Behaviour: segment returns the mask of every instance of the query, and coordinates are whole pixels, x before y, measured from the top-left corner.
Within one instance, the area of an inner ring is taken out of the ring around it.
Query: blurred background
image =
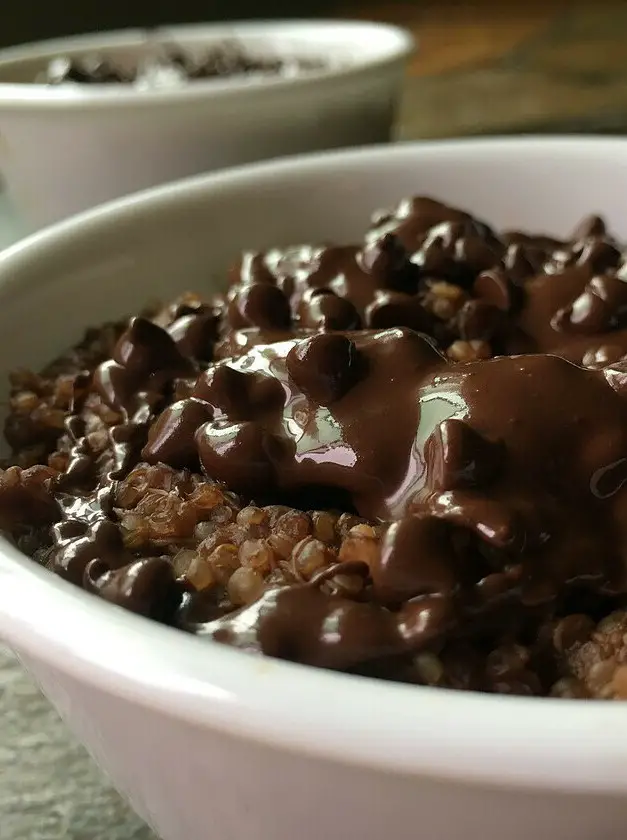
[[[625,59],[625,39],[627,35],[627,0],[415,0],[411,2],[370,2],[366,0],[208,0],[109,0],[105,3],[52,3],[41,0],[4,1],[0,17],[0,46],[54,36],[130,26],[152,26],[165,23],[242,18],[319,17],[367,18],[398,23],[413,29],[421,44],[408,76],[400,130],[402,138],[429,138],[472,134],[565,131],[623,132],[627,127],[627,63]]]

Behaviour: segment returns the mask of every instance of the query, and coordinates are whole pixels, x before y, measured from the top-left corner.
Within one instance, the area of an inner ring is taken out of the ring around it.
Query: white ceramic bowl
[[[627,823],[627,705],[499,697],[391,684],[261,659],[163,627],[107,604],[58,579],[2,542],[0,546],[0,634],[15,648],[69,724],[137,809],[168,840],[342,840],[382,840],[623,840]],[[0,380],[15,364],[39,365],[79,336],[81,327],[130,312],[146,301],[190,288],[210,291],[240,248],[329,238],[348,240],[364,232],[370,210],[412,193],[429,194],[468,208],[496,224],[565,233],[588,211],[605,212],[617,232],[626,237],[627,142],[621,140],[527,139],[416,145],[328,154],[215,174],[132,197],[47,230],[0,255]]]
[[[328,69],[292,77],[241,77],[193,82],[181,88],[140,91],[129,85],[63,86],[53,88],[31,83],[52,58],[61,55],[76,56],[96,52],[128,62],[146,53],[147,33],[139,30],[62,39],[0,51],[0,170],[23,217],[32,229],[133,191],[200,172],[295,153],[388,141],[392,129],[405,63],[414,45],[409,33],[391,26],[345,21],[302,21],[175,27],[150,32],[152,40],[174,43],[192,52],[202,52],[213,45],[233,40],[252,53],[329,60]]]

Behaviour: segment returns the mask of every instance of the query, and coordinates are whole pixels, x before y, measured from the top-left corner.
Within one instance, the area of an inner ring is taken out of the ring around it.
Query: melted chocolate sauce
[[[443,613],[448,628],[453,613],[461,620],[468,611],[487,608],[509,591],[529,606],[553,600],[568,586],[579,582],[609,593],[626,591],[625,562],[627,495],[622,490],[627,478],[627,396],[622,369],[585,370],[557,357],[538,355],[495,359],[464,365],[447,364],[426,338],[404,328],[387,331],[324,335],[260,347],[201,376],[187,410],[202,422],[202,403],[213,417],[192,429],[180,420],[186,403],[166,409],[158,419],[142,455],[147,461],[178,464],[191,457],[193,439],[204,471],[238,491],[263,495],[315,486],[336,488],[348,493],[356,510],[366,517],[393,520],[377,561],[370,568],[374,597],[382,607],[433,596],[450,601]],[[281,636],[285,611],[294,618],[293,634],[300,635],[301,617],[295,600],[322,606],[323,595],[269,595],[243,619],[224,619],[217,637],[231,639],[240,624],[252,635],[252,613],[273,624],[276,611],[282,615],[276,632]],[[476,555],[474,574],[466,557]],[[427,639],[435,633],[429,620]]]
[[[473,627],[533,615],[577,590],[608,597],[627,594],[627,275],[619,248],[597,216],[584,221],[568,242],[513,232],[499,235],[468,214],[419,197],[377,217],[363,244],[315,246],[246,254],[232,272],[226,297],[207,304],[195,300],[172,310],[161,322],[133,317],[109,358],[77,377],[64,433],[69,460],[66,470],[8,475],[0,521],[20,534],[26,526],[17,502],[44,528],[54,527],[47,563],[56,572],[112,602],[230,645],[323,667],[352,670],[386,658],[405,657],[470,633]],[[203,616],[196,593],[176,579],[170,557],[140,555],[126,544],[113,504],[117,485],[139,461],[203,474],[248,499],[339,498],[384,532],[352,563],[342,563],[305,582],[266,587],[254,602],[228,614],[215,602]],[[94,393],[114,415],[104,450],[95,448],[83,407]],[[452,342],[487,344],[495,358],[454,365],[442,352]],[[361,578],[352,597],[327,584],[336,577]],[[431,305],[438,288],[447,307]]]

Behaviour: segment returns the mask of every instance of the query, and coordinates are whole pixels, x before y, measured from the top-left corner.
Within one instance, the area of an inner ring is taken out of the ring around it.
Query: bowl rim
[[[194,24],[157,27],[153,29],[125,29],[39,41],[0,50],[0,107],[22,108],[81,109],[156,106],[210,99],[237,98],[260,95],[261,89],[268,95],[297,91],[305,95],[311,87],[357,79],[367,73],[376,72],[389,66],[405,62],[416,49],[416,40],[408,29],[390,24],[350,19],[284,19],[273,21],[253,20],[228,23]],[[360,39],[369,41],[375,36],[385,35],[387,43],[378,56],[354,60],[345,65],[324,67],[291,77],[280,76],[232,77],[221,79],[195,80],[191,83],[173,88],[138,89],[130,85],[101,84],[51,87],[43,84],[20,82],[2,82],[3,67],[40,59],[48,59],[67,51],[93,51],[134,46],[148,34],[156,38],[168,36],[182,39],[207,37],[209,43],[230,38],[258,37],[263,38],[298,36],[324,46],[324,35],[335,32],[345,32],[345,49]]]
[[[622,703],[505,697],[412,686],[341,674],[253,656],[168,628],[107,604],[42,569],[3,540],[0,544],[0,634],[28,659],[171,717],[291,752],[381,771],[504,788],[587,793],[620,794],[627,792],[627,780],[622,771],[627,750],[627,711]],[[408,162],[465,157],[470,167],[477,157],[504,155],[517,161],[558,154],[578,160],[627,157],[627,141],[620,138],[546,137],[538,138],[497,138],[429,143],[409,143],[303,156],[195,177],[120,199],[30,236],[0,254],[0,294],[17,287],[21,265],[47,264],[46,257],[100,231],[117,229],[137,216],[144,218],[164,208],[177,209],[196,197],[258,184],[305,171],[327,173],[335,167],[369,170],[391,156]]]

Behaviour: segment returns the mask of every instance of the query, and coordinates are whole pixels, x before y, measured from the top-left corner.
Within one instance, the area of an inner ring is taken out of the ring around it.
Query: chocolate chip
[[[195,438],[195,434],[199,427],[213,418],[213,408],[206,402],[196,398],[190,398],[175,403],[164,410],[149,431],[148,440],[142,451],[142,457],[149,463],[165,462],[178,469],[186,468],[198,470],[199,461]]]
[[[609,329],[612,316],[612,312],[602,299],[595,293],[594,289],[587,287],[581,295],[568,307],[557,312],[552,322],[556,327],[573,332],[580,332],[586,334],[593,334],[603,332]]]
[[[397,622],[400,634],[409,649],[413,651],[420,651],[452,630],[459,621],[459,616],[456,611],[453,599],[449,597],[433,596],[424,596],[407,602],[397,614]]]
[[[520,285],[525,280],[540,272],[544,262],[545,254],[541,249],[535,248],[532,245],[514,242],[507,247],[503,260],[503,264],[508,277],[516,285]]]
[[[214,421],[205,424],[199,428],[196,434],[196,440],[201,464],[206,475],[211,479],[223,482],[233,491],[255,495],[271,489],[274,485],[273,470],[269,455],[272,444],[260,423],[254,422],[231,423],[226,421]]]
[[[198,379],[193,396],[208,403],[221,413],[236,419],[242,412],[246,413],[248,407],[247,400],[242,398],[246,391],[246,374],[227,364],[220,364],[212,367]]]
[[[462,341],[489,341],[499,330],[502,324],[502,311],[495,306],[482,300],[470,300],[465,302],[457,314],[455,319]]]
[[[467,268],[471,274],[475,275],[481,271],[487,270],[499,262],[502,250],[500,243],[496,242],[489,242],[481,236],[467,234],[460,238],[456,244],[455,248],[457,261],[462,264],[466,264]]]
[[[502,268],[495,268],[478,274],[473,286],[473,294],[484,303],[491,305],[504,312],[509,313],[519,308],[523,299],[523,292],[521,288],[515,285],[506,270]]]
[[[255,604],[248,607],[237,616],[228,616],[194,630],[219,642],[262,652],[267,655],[330,669],[350,670],[366,662],[403,653],[406,645],[399,633],[395,616],[377,604],[355,602],[344,598],[328,595],[315,587],[306,584],[268,589]]]
[[[348,299],[339,297],[330,290],[326,289],[308,290],[299,307],[300,324],[306,328],[322,330],[355,330],[361,328],[361,320],[355,307]]]
[[[53,531],[57,545],[85,536],[87,530],[87,526],[85,522],[74,519],[68,519],[57,522],[53,527]]]
[[[379,561],[370,568],[374,591],[377,598],[386,603],[398,603],[420,595],[452,592],[457,584],[453,563],[454,559],[450,527],[445,523],[432,517],[414,516],[409,515],[391,524],[382,541]]]
[[[477,274],[494,266],[499,263],[502,248],[484,240],[470,222],[445,222],[432,228],[419,251],[412,256],[412,261],[419,265],[423,273],[446,279],[467,286],[473,282]]]
[[[431,332],[433,325],[433,318],[417,297],[402,293],[378,290],[373,301],[366,309],[366,324],[373,329],[384,329],[392,327],[406,327],[421,332]]]
[[[68,465],[64,473],[59,476],[56,482],[57,489],[63,492],[73,491],[78,492],[87,492],[94,487],[99,477],[97,468],[87,440],[83,437],[71,446]]]
[[[368,244],[358,256],[358,262],[366,272],[377,276],[384,287],[393,290],[410,293],[416,293],[421,274],[420,269],[410,261],[408,253],[396,235],[392,233],[387,233],[383,236]]]
[[[253,283],[233,290],[229,295],[228,314],[229,325],[235,329],[254,326],[266,329],[285,329],[291,325],[291,314],[289,302],[284,293],[276,286],[265,283]]]
[[[216,416],[223,415],[234,421],[248,420],[263,411],[283,402],[284,392],[277,380],[260,372],[244,373],[226,362],[212,367],[198,379],[193,396],[208,403],[216,409]]]
[[[468,487],[485,486],[494,480],[503,464],[504,451],[501,444],[489,441],[477,432],[465,421],[453,418],[442,421],[427,443],[426,452],[429,476],[433,487],[445,490],[452,490]]]
[[[375,346],[380,360],[385,359],[398,377],[414,376],[419,372],[424,373],[441,363],[444,358],[438,351],[434,341],[426,335],[406,327],[397,327],[383,330],[371,334],[371,343]]]
[[[201,311],[180,316],[168,327],[168,332],[175,342],[180,352],[184,355],[204,361],[211,361],[213,357],[213,346],[218,339],[220,318],[219,313],[213,311],[205,312]]]
[[[464,224],[459,222],[443,222],[430,230],[421,248],[414,254],[412,259],[421,268],[423,273],[452,280],[456,279],[457,269],[455,262],[455,244],[459,238],[463,236],[465,229]]]
[[[131,321],[128,328],[120,338],[112,354],[113,359],[131,373],[138,374],[148,374],[161,369],[173,367],[177,369],[181,367],[181,356],[174,341],[166,330],[146,318],[140,317],[134,317]]]
[[[586,266],[596,273],[602,273],[615,268],[619,265],[621,255],[620,251],[613,243],[606,240],[594,237],[584,240],[578,249],[577,260],[577,265]]]
[[[588,282],[583,291],[572,303],[556,312],[551,323],[555,329],[584,334],[596,334],[625,326],[627,322],[627,282],[608,274],[594,277]]]
[[[116,409],[120,409],[129,404],[136,394],[136,387],[132,378],[128,377],[126,369],[121,365],[111,359],[104,362],[98,367],[94,374],[94,386],[106,404]]]
[[[146,318],[134,317],[113,350],[112,358],[99,365],[94,374],[94,384],[107,404],[114,408],[130,415],[138,412],[143,416],[149,413],[151,407],[160,397],[163,388],[177,376],[184,376],[194,371],[194,364],[182,355],[168,332]]]
[[[355,384],[360,374],[360,358],[354,343],[344,336],[335,334],[326,334],[312,337],[296,344],[290,351],[287,357],[287,369],[292,380],[310,397],[321,405],[328,406],[338,400]]]

